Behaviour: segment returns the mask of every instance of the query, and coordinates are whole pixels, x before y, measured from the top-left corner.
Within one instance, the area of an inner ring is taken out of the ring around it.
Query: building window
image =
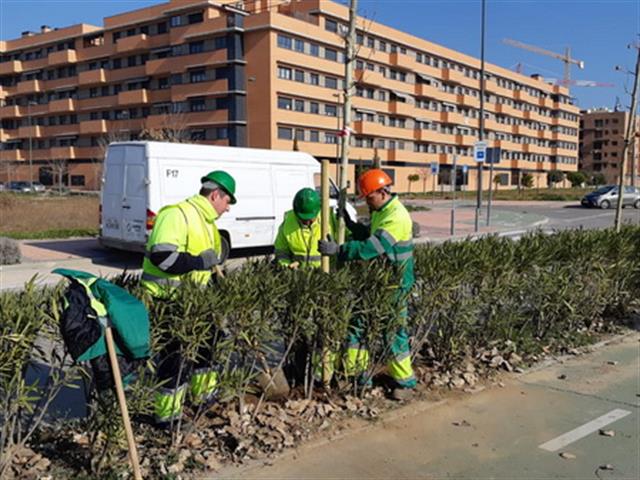
[[[84,186],[85,184],[85,176],[83,175],[71,175],[71,185],[74,186]]]
[[[326,48],[325,49],[325,58],[328,60],[337,61],[337,51],[332,49]]]
[[[326,20],[325,18],[325,29],[328,31],[332,32],[337,33],[338,29],[338,25],[336,21],[327,18]]]
[[[319,103],[317,102],[310,102],[310,105],[309,112],[313,114],[319,114]]]
[[[170,19],[170,26],[173,27],[177,27],[181,25],[182,24],[182,20],[180,16],[178,15],[176,16],[172,16]]]
[[[292,108],[292,99],[283,97],[278,97],[278,108],[287,110],[291,110]]]
[[[337,144],[337,138],[336,134],[332,133],[325,133],[324,136],[324,143],[329,144]]]
[[[163,34],[167,32],[167,24],[166,22],[162,22],[157,24],[157,33],[159,34]]]
[[[217,128],[216,129],[216,139],[227,139],[228,137],[228,128],[224,127],[219,127]]]
[[[305,101],[296,99],[294,102],[294,108],[296,112],[304,112],[304,102]]]
[[[206,72],[203,68],[198,70],[194,70],[190,72],[190,83],[195,83],[204,82],[206,79]]]
[[[288,49],[292,49],[292,38],[284,35],[279,34],[277,42],[278,42],[278,47]]]
[[[311,43],[310,45],[310,49],[309,54],[316,57],[319,57],[320,54],[320,50],[319,45]]]
[[[200,129],[198,130],[192,130],[190,133],[190,137],[192,141],[204,141],[206,138],[206,133],[204,129]]]
[[[221,49],[223,49],[227,47],[227,43],[225,35],[220,37],[216,37],[214,40],[214,47],[216,50]]]
[[[189,107],[191,112],[197,112],[206,110],[206,103],[204,98],[193,98],[189,100]]]
[[[121,59],[119,58],[117,58],[113,60],[112,70],[113,69],[120,69],[121,67]]]
[[[197,12],[199,13],[195,13],[188,15],[188,24],[192,24],[199,23],[203,22],[203,13],[201,12]]]
[[[293,132],[291,128],[283,127],[278,127],[278,137],[279,139],[288,140],[292,140],[293,136]]]
[[[304,141],[305,139],[305,133],[304,129],[296,129],[295,132],[295,136],[296,140],[300,141]]]
[[[129,56],[127,59],[127,63],[128,67],[132,67],[136,66],[136,56]]]
[[[294,49],[295,51],[304,53],[304,41],[300,39],[295,39],[294,44]]]
[[[310,74],[309,78],[310,82],[308,82],[312,85],[319,85],[319,74],[311,73]]]
[[[97,88],[90,88],[89,93],[90,98],[94,98],[98,96],[98,92]]]
[[[293,79],[292,78],[292,71],[290,68],[284,67],[278,67],[278,78],[289,80]]]
[[[158,79],[158,88],[161,89],[165,89],[169,88],[170,84],[169,79],[168,77],[163,77]]]
[[[202,41],[195,41],[197,42],[193,42],[189,43],[189,53],[192,54],[202,53],[204,50],[204,42]]]
[[[315,130],[311,130],[309,133],[309,141],[312,142],[319,142],[319,131]]]
[[[225,110],[229,108],[229,97],[224,96],[226,97],[220,97],[216,98],[215,102],[216,104],[216,109],[221,110]]]
[[[325,104],[324,107],[324,111],[325,115],[335,117],[337,116],[337,108],[335,105]]]
[[[326,88],[337,89],[337,79],[333,77],[325,77],[325,86]]]
[[[304,82],[304,71],[296,69],[294,73],[294,80],[297,82]]]

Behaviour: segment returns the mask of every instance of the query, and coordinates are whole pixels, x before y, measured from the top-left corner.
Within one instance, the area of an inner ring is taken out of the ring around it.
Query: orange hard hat
[[[358,179],[358,187],[360,194],[360,198],[365,197],[374,192],[384,187],[391,185],[393,182],[387,173],[380,169],[370,169],[362,174]]]

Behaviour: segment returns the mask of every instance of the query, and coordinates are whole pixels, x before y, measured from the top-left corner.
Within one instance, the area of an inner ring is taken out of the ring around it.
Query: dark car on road
[[[603,209],[614,208],[618,201],[618,185],[609,185],[600,188],[584,196],[581,201],[581,205],[585,207],[597,207]],[[640,209],[640,188],[629,186],[623,186],[623,206],[631,206]]]
[[[45,188],[43,184],[39,182],[17,181],[12,181],[7,184],[6,189],[13,192],[28,193],[33,192],[37,193],[41,193],[45,191]]]

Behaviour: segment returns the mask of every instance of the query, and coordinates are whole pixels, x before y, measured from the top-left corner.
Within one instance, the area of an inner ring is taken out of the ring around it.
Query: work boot
[[[286,378],[282,369],[280,368],[271,370],[271,375],[264,372],[261,372],[256,378],[256,380],[261,389],[265,394],[265,398],[268,400],[273,400],[286,398],[288,396],[290,389]]]
[[[413,388],[407,388],[397,387],[392,390],[391,395],[391,399],[398,401],[407,401],[414,397],[415,391]]]

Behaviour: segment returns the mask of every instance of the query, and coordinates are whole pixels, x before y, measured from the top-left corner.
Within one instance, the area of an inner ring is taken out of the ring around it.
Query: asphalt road
[[[83,270],[101,276],[109,277],[124,272],[139,273],[142,262],[142,255],[105,250],[98,243],[96,239],[77,239],[71,240],[22,241],[22,251],[25,258],[22,264],[9,266],[0,266],[0,290],[19,289],[34,276],[39,284],[53,284],[60,281],[60,277],[50,273],[54,269],[60,267]],[[493,210],[491,230],[484,229],[483,233],[496,233],[517,238],[529,230],[542,229],[548,232],[574,228],[597,229],[611,227],[614,221],[615,211],[581,208],[576,202],[517,202],[495,201]],[[443,241],[449,239],[449,202],[439,201],[432,205],[429,200],[411,202],[428,206],[432,211],[412,213],[414,218],[423,222],[422,229],[426,233],[419,241]],[[458,204],[459,222],[458,239],[472,234],[474,205],[468,202]],[[226,268],[233,269],[240,265],[249,257],[259,257],[269,253],[269,249],[253,249],[232,252],[232,258],[226,263]],[[624,208],[623,213],[623,222],[640,225],[640,209]]]

